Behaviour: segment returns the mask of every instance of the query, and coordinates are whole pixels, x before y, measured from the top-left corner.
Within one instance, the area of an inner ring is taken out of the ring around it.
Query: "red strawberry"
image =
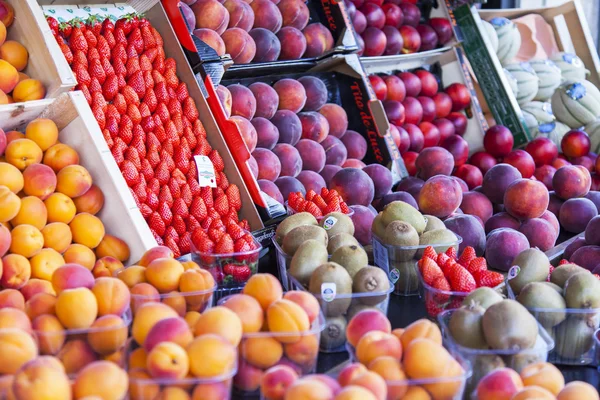
[[[134,104],[138,105],[140,104],[140,100],[138,95],[136,91],[131,87],[126,85],[121,91],[127,104]]]
[[[96,48],[97,44],[97,39],[95,35],[90,31],[89,30],[85,30],[84,33],[85,40],[87,41],[89,51]]]
[[[121,114],[125,114],[126,112],[128,103],[127,103],[123,94],[119,93],[115,95],[114,100],[112,104],[116,107],[117,111]]]
[[[476,271],[487,270],[487,263],[485,258],[483,257],[478,257],[474,259],[473,259],[466,268],[471,274],[475,274]]]
[[[317,218],[318,218],[323,216],[323,214],[319,208],[314,202],[310,201],[309,201],[307,205],[305,207],[305,211],[308,212]]]
[[[78,50],[76,50],[73,54],[73,58],[72,65],[73,69],[74,69],[81,64],[82,65],[87,69],[89,64],[88,65],[87,54],[82,51]]]
[[[93,96],[94,93],[98,93],[101,94],[102,90],[102,86],[99,81],[96,77],[92,77],[90,81],[90,83],[88,87]]]
[[[435,296],[433,296],[425,299],[425,305],[426,311],[429,316],[433,318],[437,317],[443,310],[444,312],[444,306],[437,302]]]
[[[48,25],[54,36],[57,36],[59,33],[59,22],[55,18],[50,16],[46,16],[46,21],[48,24]]]
[[[165,223],[166,227],[170,225],[172,221],[173,215],[170,209],[170,204],[166,202],[161,202],[157,211]]]
[[[173,252],[175,258],[177,258],[181,256],[181,251],[178,246],[176,240],[171,237],[166,237],[165,241],[164,241],[166,246],[170,248]]]
[[[243,237],[245,233],[238,225],[234,224],[231,224],[227,226],[227,233],[231,236],[233,240],[237,240]],[[237,249],[236,252],[238,251]]]
[[[156,39],[155,38],[152,31],[151,27],[147,26],[145,26],[141,28],[141,38],[142,36],[144,50],[148,50],[157,47]]]
[[[159,236],[163,236],[166,228],[163,220],[157,212],[153,212],[148,222],[150,229],[157,233]]]
[[[215,247],[215,254],[230,254],[234,252],[233,240],[232,239],[228,234],[224,234],[221,238],[217,243]]]
[[[133,88],[136,93],[140,98],[144,96],[146,92],[146,88],[142,72],[139,70],[129,74],[127,81],[127,85]]]
[[[340,208],[342,213],[347,214],[351,213],[350,212],[350,207],[343,201],[341,201],[340,204]]]
[[[445,253],[451,258],[455,260],[457,259],[457,252],[455,247],[451,247],[447,249]]]
[[[423,256],[431,259],[435,261],[437,261],[437,258],[438,256],[435,250],[432,246],[427,246],[424,251]]]
[[[80,65],[73,69],[73,70],[75,77],[77,80],[78,84],[83,85],[81,84],[88,85],[91,83],[91,77],[86,67]]]
[[[192,232],[196,229],[201,228],[201,226],[194,216],[190,215],[186,223],[188,231],[191,232]]]
[[[316,194],[314,190],[311,189],[306,193],[305,198],[306,200],[311,201]]]
[[[175,199],[180,197],[180,189],[179,184],[175,179],[171,178],[167,185],[169,188],[171,193],[174,198]]]
[[[555,267],[551,265],[550,264],[549,271],[546,281],[547,280],[549,283],[551,280],[551,276],[553,272],[555,269]]]
[[[166,163],[162,162],[161,161],[155,170],[155,176],[158,180],[161,185],[163,185],[167,184],[170,178],[170,173]]]
[[[247,281],[250,277],[252,273],[251,269],[246,265],[239,265],[234,269],[234,273],[232,275],[235,282],[239,283],[243,283]]]
[[[441,277],[445,277],[442,271],[436,262],[429,258],[423,258],[417,263],[420,272],[423,278],[424,282],[430,285],[434,282],[433,281]]]
[[[101,33],[105,35],[106,33],[110,32],[114,32],[115,28],[115,26],[112,21],[108,18],[105,18],[103,22],[102,23],[102,28]]]
[[[200,191],[200,196],[203,200],[208,210],[214,207],[214,202],[211,188],[209,187],[202,187]]]
[[[147,181],[148,181],[153,178],[154,178],[154,172],[148,160],[144,158],[144,159],[141,160],[141,165],[140,172],[144,177]]]
[[[132,187],[140,182],[140,178],[139,173],[137,168],[132,162],[128,160],[124,160],[120,167],[121,167],[122,174],[129,187]]]
[[[444,266],[446,263],[450,258],[449,256],[444,253],[439,253],[437,256],[436,261],[439,266]]]
[[[136,149],[132,147],[128,147],[130,148],[127,148],[124,154],[125,159],[133,164],[136,170],[139,171],[141,170],[141,161],[138,153]]]
[[[190,242],[189,235],[185,234],[182,237],[180,234],[180,239],[178,244],[180,250],[182,254],[187,254],[191,252],[191,244]]]
[[[473,276],[470,272],[463,267],[457,264],[450,272],[448,279],[451,287],[453,291],[468,293],[476,289],[477,285]]]
[[[437,278],[432,282],[430,286],[435,289],[441,291],[449,292],[451,289],[450,284],[444,276],[442,276]],[[438,302],[442,303],[446,301],[450,298],[450,294],[438,293],[434,293],[434,299]]]
[[[111,53],[111,49],[105,37],[101,36],[99,36],[97,40],[97,44],[96,49],[97,49],[101,59],[108,60],[110,57]]]
[[[477,287],[488,287],[492,288],[497,286],[504,282],[504,277],[501,273],[493,271],[485,270],[478,270],[474,275],[475,280],[477,284]]]
[[[182,217],[182,219],[184,219],[188,218],[189,214],[189,209],[185,202],[182,198],[176,198],[171,209],[172,209],[173,214]]]
[[[84,35],[79,27],[73,28],[69,43],[72,50],[80,50],[87,54],[88,51],[88,44],[86,39]]]
[[[247,231],[250,231],[250,226],[248,221],[246,220],[242,220],[241,222],[240,220],[239,226],[243,229]]]
[[[232,264],[225,264],[222,269],[224,274],[227,275],[232,275],[234,274],[234,270],[236,267],[236,265]]]
[[[154,192],[157,196],[160,192],[161,186],[159,180],[155,177],[154,176],[147,184],[147,186],[152,190],[153,194]]]
[[[114,99],[113,98],[117,95],[118,91],[118,84],[117,80],[118,80],[116,75],[112,74],[112,75],[107,76],[102,87],[102,92],[103,96],[109,101]]]
[[[188,98],[189,98],[189,94],[186,83],[182,82],[181,82],[176,90],[177,98],[178,101],[182,103]]]
[[[208,232],[209,237],[214,241],[217,242],[226,234],[226,232],[224,228],[217,228],[209,227]],[[214,225],[214,222],[221,222],[217,220],[215,220],[210,226]]]
[[[215,199],[214,206],[215,210],[220,214],[218,215],[224,216],[228,214],[229,210],[229,203],[227,198],[228,197],[223,194]]]
[[[567,264],[571,263],[570,262],[570,261],[566,259],[561,259],[559,263],[559,266]]]
[[[458,261],[459,264],[468,269],[469,266],[471,261],[477,257],[476,253],[473,247],[469,246],[467,246],[463,251]]]
[[[147,204],[141,204],[140,209],[140,211],[143,217],[146,219],[150,217],[153,211]]]
[[[213,149],[209,154],[208,156],[215,169],[216,172],[220,172],[224,170],[224,162],[217,150]]]
[[[199,221],[203,221],[206,217],[207,215],[207,211],[205,203],[201,197],[198,197],[194,198],[190,206],[189,213],[193,216]]]
[[[100,106],[96,106],[92,105],[92,114],[93,112],[95,118],[99,125],[101,130],[105,128],[106,124],[106,121],[104,112]]]
[[[449,277],[451,273],[451,271],[458,266],[459,266],[454,259],[450,258],[448,258],[445,263],[441,266],[441,268],[446,278],[449,279]]]
[[[318,194],[316,195],[315,195],[312,201],[317,205],[322,212],[326,209],[327,205],[327,204],[323,198]]]
[[[199,115],[199,114],[194,101],[191,97],[187,97],[182,103],[183,109],[183,115],[190,121],[194,121],[198,119]]]
[[[141,32],[139,28],[138,29],[134,29],[128,37],[128,43],[134,47],[137,54],[141,54],[143,52],[144,48],[144,44]]]

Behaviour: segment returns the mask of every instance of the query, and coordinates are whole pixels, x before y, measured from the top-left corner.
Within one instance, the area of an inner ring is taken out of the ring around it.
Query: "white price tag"
[[[399,271],[396,267],[389,272],[389,278],[392,284],[396,285],[395,284],[399,279],[400,272]]]
[[[372,243],[373,249],[373,253],[374,261],[375,265],[384,270],[388,275],[389,271],[389,256],[387,248],[381,243],[377,239],[373,239]]]
[[[517,277],[520,272],[520,267],[515,265],[516,266],[512,266],[508,272],[508,280],[515,279],[513,278]]]
[[[326,302],[330,302],[334,300],[336,296],[336,284],[334,283],[323,283],[321,286],[321,298]]]
[[[335,225],[337,223],[338,219],[332,216],[328,216],[323,222],[323,229],[328,230],[332,229]]]
[[[197,167],[198,175],[199,187],[210,187],[215,188],[217,187],[216,180],[216,176],[213,164],[207,156],[200,155],[196,155],[194,158]]]

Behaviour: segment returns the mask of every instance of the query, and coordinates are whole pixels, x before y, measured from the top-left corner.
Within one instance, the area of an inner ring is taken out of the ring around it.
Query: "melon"
[[[584,127],[584,131],[587,133],[590,138],[591,143],[590,152],[598,153],[600,149],[600,119],[597,119]]]
[[[552,110],[551,103],[546,102],[533,101],[521,107],[527,126],[533,138],[540,136],[548,137],[551,132],[556,128],[556,118]]]
[[[566,81],[557,89],[552,97],[552,107],[557,119],[572,128],[575,129],[594,122],[600,115],[600,91],[590,82],[586,80],[580,81]]]
[[[506,68],[514,77],[517,81],[518,91],[516,98],[519,105],[523,105],[532,101],[538,93],[539,85],[539,79],[531,66],[528,62],[523,62],[507,65]]]
[[[512,73],[505,68],[504,67],[503,71],[511,89],[515,97],[516,99],[518,95],[518,84],[517,80]]]
[[[497,55],[502,65],[510,64],[518,53],[521,46],[521,35],[516,25],[509,19],[502,17],[496,17],[489,21],[494,28],[498,37],[498,44]]]
[[[495,53],[497,53],[499,44],[498,35],[493,25],[490,23],[484,20],[482,20],[482,32],[488,39],[490,45],[490,49]]]
[[[539,86],[538,91],[534,99],[535,100],[543,102],[547,101],[551,98],[555,91],[560,85],[562,81],[562,73],[559,67],[551,60],[536,60],[530,62],[531,67],[532,67],[539,79]]]
[[[563,81],[569,80],[578,81],[585,80],[587,76],[590,72],[586,69],[584,64],[582,60],[576,55],[571,53],[560,52],[553,55],[550,59],[561,69],[562,77]]]
[[[547,135],[548,138],[553,141],[553,143],[557,145],[560,150],[561,146],[561,143],[563,138],[571,129],[571,128],[561,122],[557,121],[556,120],[554,129]]]

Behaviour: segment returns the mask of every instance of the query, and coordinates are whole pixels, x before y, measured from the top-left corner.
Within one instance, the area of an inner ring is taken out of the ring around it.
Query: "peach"
[[[263,311],[257,300],[250,296],[245,294],[236,294],[227,298],[227,299],[223,304],[223,306],[233,311],[239,318],[241,320],[243,333],[259,332],[263,326],[264,316]]]
[[[25,307],[25,311],[30,319],[33,320],[38,316],[47,314],[54,315],[55,313],[56,296],[52,294],[41,292],[43,293],[38,293],[31,297],[26,303]]]
[[[318,302],[314,295],[304,291],[295,290],[286,292],[283,298],[291,301],[299,305],[306,313],[309,318],[309,323],[311,324],[318,318],[320,311],[320,307]]]
[[[139,345],[143,345],[148,334],[154,325],[162,319],[177,317],[177,313],[173,309],[166,305],[161,303],[152,302],[141,305],[136,311],[136,314],[133,321],[131,332],[132,336]]]
[[[24,286],[30,277],[31,273],[31,267],[29,261],[24,256],[17,254],[8,254],[2,258],[2,262],[3,272],[0,281],[1,286],[5,288],[19,289]]]
[[[145,351],[151,351],[159,342],[173,342],[185,348],[193,341],[193,335],[186,321],[180,317],[174,317],[161,320],[154,325],[147,335],[144,345]]]
[[[98,305],[98,315],[101,316],[112,314],[118,316],[123,315],[129,306],[130,300],[130,295],[129,288],[119,279],[111,277],[96,278],[92,291],[96,298]]]
[[[71,244],[63,254],[66,263],[73,263],[78,264],[86,268],[91,271],[96,261],[96,257],[93,251],[87,247],[83,245],[79,244]]]
[[[4,23],[4,21],[0,21],[0,46],[5,42],[7,34],[6,26]]]
[[[120,262],[124,262],[128,260],[130,256],[130,251],[129,247],[126,242],[119,238],[109,234],[105,234],[101,241],[95,249],[95,251],[97,258],[111,257],[116,259]]]
[[[57,294],[60,294],[63,290],[72,289],[83,287],[84,288],[91,289],[94,285],[94,278],[90,271],[81,265],[68,263],[58,268],[52,274],[52,285]]]
[[[226,52],[231,56],[234,63],[245,64],[250,63],[253,59],[256,53],[256,44],[250,35],[245,30],[235,27],[226,30],[221,36],[221,38],[225,44]]]
[[[131,304],[132,312],[135,314],[137,311],[143,304],[151,302],[160,302],[160,295],[156,289],[151,285],[142,281],[141,283],[136,284],[130,288],[131,300]]]
[[[234,312],[227,308],[222,306],[218,306],[213,308],[206,310],[200,317],[194,328],[194,335],[198,336],[206,334],[217,334],[229,341],[233,346],[237,346],[240,343],[243,331],[242,327],[242,323],[239,317]]]
[[[60,222],[51,222],[40,230],[44,239],[44,249],[51,249],[59,253],[63,253],[67,251],[72,241],[72,236],[70,228],[67,224]],[[64,265],[64,258],[63,263]],[[50,278],[43,278],[46,279]]]
[[[267,321],[270,331],[276,333],[288,333],[303,332],[307,331],[310,327],[309,319],[305,311],[298,305],[290,300],[278,300],[271,304],[267,310]],[[276,337],[280,342],[288,344],[298,342],[302,337],[295,335],[284,335]]]
[[[37,357],[38,351],[35,341],[29,333],[20,329],[12,328],[0,330],[0,374],[14,374],[27,362]]]
[[[442,335],[438,326],[431,321],[425,319],[421,319],[412,323],[405,328],[401,334],[400,339],[403,349],[407,348],[413,340],[420,338],[425,338],[431,340],[440,345],[442,344]]]
[[[549,203],[549,196],[548,191],[543,183],[527,179],[518,179],[509,185],[504,195],[504,199],[505,211],[518,219],[522,220],[536,218],[540,217],[546,210]]]
[[[19,139],[25,138],[25,137],[24,133],[17,131],[8,131],[7,133],[6,131],[6,136],[7,144],[14,140]]]
[[[250,4],[255,16],[253,28],[263,28],[276,33],[281,29],[283,21],[281,13],[277,5],[269,0],[255,0]]]
[[[43,118],[33,119],[27,126],[25,133],[26,138],[34,141],[44,152],[57,143],[59,134],[57,126],[52,120]]]
[[[511,400],[554,400],[557,398],[552,393],[545,389],[541,387],[533,385],[535,386],[528,386],[522,389],[511,397]]]
[[[315,367],[319,350],[319,341],[316,334],[309,334],[301,337],[299,341],[294,343],[284,345],[285,355],[292,361],[304,367]]]
[[[59,268],[65,264],[64,259],[60,253],[53,249],[49,248],[43,248],[40,252],[30,259],[31,277],[44,280],[51,281],[53,273]]]
[[[368,390],[375,395],[375,398],[379,400],[385,400],[387,396],[387,388],[385,380],[380,376],[374,372],[367,371],[357,376],[351,381],[349,386],[354,386],[354,385],[362,387]]]
[[[599,398],[597,390],[593,386],[588,383],[579,381],[574,381],[567,384],[561,391],[557,396],[557,400],[598,400]]]
[[[19,169],[19,170],[24,171],[26,167],[32,164],[40,163],[42,159],[43,153],[39,146],[32,140],[24,138],[25,139],[17,139],[10,142],[7,146],[5,152],[6,161]],[[1,59],[0,63],[2,63]]]
[[[554,175],[552,181],[554,191],[557,196],[564,200],[584,196],[590,190],[591,182],[591,177],[589,172],[585,167],[581,166],[567,165],[558,169]]]
[[[139,283],[146,283],[145,272],[145,267],[137,265],[133,265],[117,272],[117,277],[121,280],[131,289],[135,285]],[[154,290],[158,293],[158,291]]]
[[[367,371],[367,368],[363,364],[357,363],[352,363],[347,365],[342,369],[338,375],[338,381],[341,386],[345,386],[349,385],[352,380],[359,375]]]
[[[19,372],[15,375],[12,390],[17,399],[23,399],[27,398],[34,399],[48,399],[57,398],[67,399],[71,398],[71,388],[69,380],[64,370],[58,361],[54,358],[41,357],[25,364]]]
[[[124,268],[122,262],[115,258],[110,256],[104,256],[96,261],[93,268],[91,272],[95,278],[106,277],[110,277],[115,276],[118,271]]]
[[[154,382],[150,376],[145,370],[145,363],[143,367],[136,367],[134,368],[129,365],[129,375],[129,397],[133,400],[156,399],[160,392],[160,385]]]
[[[176,311],[179,316],[183,317],[187,310],[186,298],[179,292],[174,291],[163,295],[162,298],[162,303],[167,305]]]
[[[290,400],[299,400],[303,399],[316,400],[329,400],[334,398],[333,390],[326,384],[316,379],[302,378],[295,381],[288,389],[285,396],[285,399]],[[369,399],[367,396],[365,399]]]
[[[306,39],[307,47],[303,57],[308,58],[321,56],[332,49],[334,45],[333,37],[330,30],[320,23],[311,23],[302,31]]]
[[[80,213],[75,216],[69,225],[72,233],[74,243],[81,244],[91,249],[92,249],[98,246],[102,240],[105,234],[105,229],[101,220],[97,217],[88,213]]]
[[[22,175],[20,171],[14,166],[8,163],[4,162],[0,162],[0,184],[9,188],[9,190],[16,194],[22,190],[24,186],[24,180]]]
[[[0,309],[5,308],[14,308],[23,311],[25,310],[25,301],[24,297],[18,290],[12,289],[5,289],[0,292]]]
[[[247,87],[240,84],[235,84],[227,87],[232,96],[232,116],[240,116],[250,120],[253,118],[256,112],[257,102],[252,91]]]
[[[32,322],[32,326],[38,341],[39,350],[41,354],[50,355],[56,355],[62,348],[66,340],[65,328],[62,325],[56,316],[49,314],[44,314],[35,318]]]
[[[189,368],[189,360],[186,352],[180,345],[170,342],[160,342],[148,353],[147,360],[147,367],[148,371],[153,378],[164,379],[182,379],[187,375]]]
[[[26,301],[30,300],[33,296],[39,293],[45,293],[53,295],[57,294],[49,281],[40,279],[31,278],[20,290]]]
[[[288,110],[297,113],[301,111],[307,100],[305,87],[300,82],[294,79],[284,78],[276,82],[273,86],[279,97],[279,110]]]
[[[56,143],[47,149],[44,154],[42,162],[46,165],[50,167],[56,174],[63,168],[69,165],[74,165],[79,164],[79,156],[77,152],[71,147],[65,144],[61,143]]]
[[[9,63],[18,71],[22,71],[27,66],[28,58],[28,53],[26,48],[21,44],[13,40],[9,40],[4,42],[0,48],[0,58],[5,61]]]
[[[359,361],[364,364],[367,365],[376,358],[387,355],[395,358],[399,360],[402,356],[402,346],[400,340],[392,334],[378,331],[370,331],[363,335],[356,347],[356,356]]]
[[[128,386],[128,377],[126,372],[113,363],[108,361],[96,361],[83,368],[78,374],[73,385],[73,393],[75,398],[79,399],[88,396],[98,396],[104,400],[118,400],[126,397]]]
[[[31,323],[26,313],[25,312],[15,308],[4,308],[0,310],[0,329],[11,328],[17,328],[27,332],[32,332]]]
[[[80,165],[69,165],[61,169],[57,174],[57,185],[56,190],[59,192],[64,194],[73,199],[83,195],[89,190],[92,185],[92,178],[87,169]]]
[[[279,341],[271,337],[261,336],[249,337],[242,342],[240,348],[240,353],[245,361],[260,369],[267,369],[278,363],[283,354],[283,347]]]
[[[194,36],[198,37],[202,41],[209,46],[215,51],[218,56],[223,56],[226,51],[225,45],[218,33],[210,29],[204,28],[199,29],[195,29],[193,32]]]
[[[97,360],[97,357],[90,345],[84,340],[76,339],[67,341],[57,356],[65,367],[66,373],[70,375],[78,372],[87,365]]]
[[[43,202],[40,198],[31,196],[21,198],[21,206],[17,214],[10,222],[13,227],[26,224],[34,227],[40,231],[47,223],[47,211]]]
[[[174,258],[174,255],[171,249],[165,246],[157,246],[145,252],[144,254],[137,264],[142,267],[146,267],[153,261],[160,258]]]
[[[0,89],[5,93],[10,93],[14,88],[17,84],[19,80],[18,72],[16,68],[8,62],[2,59],[0,61],[0,75],[2,78],[2,82],[0,85]]]
[[[233,380],[233,384],[236,389],[247,392],[252,392],[257,391],[260,386],[260,383],[264,374],[263,370],[243,361],[238,364],[238,370]]]
[[[391,325],[385,314],[381,313],[379,310],[367,309],[356,314],[349,322],[346,331],[346,336],[348,341],[352,346],[356,347],[360,339],[367,333],[371,331],[379,331],[387,333],[391,333]]]
[[[368,365],[369,370],[374,372],[383,378],[387,382],[394,382],[394,384],[389,384],[387,388],[388,390],[388,399],[401,399],[406,394],[408,387],[400,383],[407,380],[406,374],[404,372],[398,359],[390,356],[383,356],[375,359]]]
[[[211,378],[230,373],[234,370],[237,359],[237,352],[235,347],[227,340],[217,335],[211,334],[205,334],[195,338],[193,342],[186,348],[190,359],[190,371],[193,376],[200,378]]]
[[[21,199],[6,186],[0,186],[0,222],[7,222],[13,219],[18,213],[20,209],[21,203]]]
[[[373,392],[363,387],[353,384],[342,389],[335,398],[337,400],[376,400],[377,398],[373,393]]]
[[[52,223],[55,222],[60,222],[66,224],[70,223],[76,214],[76,208],[72,199],[61,193],[56,192],[49,195],[44,201],[47,210],[48,218],[48,222]]]
[[[286,391],[289,386],[298,379],[298,376],[292,368],[284,365],[276,365],[265,372],[262,377],[260,385],[261,393],[266,400],[283,400]]]
[[[195,262],[190,260],[186,261],[181,262],[184,268],[184,271],[191,270],[196,270],[198,271],[202,270],[199,265]]]
[[[307,47],[307,43],[306,38],[302,32],[296,28],[289,26],[285,26],[276,34],[281,44],[281,50],[279,60],[293,60],[301,58],[305,52]]]
[[[56,305],[56,314],[62,324],[69,329],[76,329],[89,328],[96,319],[98,312],[98,305],[94,295],[88,288],[82,287],[72,289],[68,289],[63,291],[58,294]]]
[[[245,294],[255,298],[259,303],[265,312],[271,304],[278,300],[282,299],[283,293],[283,288],[277,278],[269,274],[259,273],[254,275],[249,279],[244,287],[243,292]]]
[[[524,386],[521,378],[514,370],[507,368],[501,368],[491,372],[479,381],[476,391],[477,393],[477,397],[483,400],[488,399],[510,400],[512,396],[521,390]]]
[[[253,62],[272,62],[278,60],[281,50],[281,44],[274,32],[264,28],[255,28],[249,31],[249,35],[253,38],[256,46],[256,53]]]
[[[557,367],[552,364],[544,362],[539,362],[527,366],[521,371],[520,375],[523,382],[524,386],[536,386],[541,387],[551,392],[555,397],[564,388],[565,384],[563,375]]]
[[[206,0],[208,1],[197,2],[192,5],[192,9],[196,17],[196,28],[204,28],[211,29],[222,35],[227,27],[230,19],[228,11],[222,4],[215,0]]]
[[[211,273],[206,270],[200,269],[192,269],[183,272],[179,280],[179,289],[185,296],[185,300],[189,306],[195,307],[203,305],[209,301],[215,286],[215,282]]]
[[[92,184],[90,188],[82,195],[73,200],[76,207],[77,213],[87,213],[95,215],[101,210],[104,204],[104,196],[100,188],[96,185]]]

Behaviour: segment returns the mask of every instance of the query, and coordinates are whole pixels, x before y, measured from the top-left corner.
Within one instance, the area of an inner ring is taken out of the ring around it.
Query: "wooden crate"
[[[16,117],[0,118],[0,128],[7,130],[16,129],[22,131],[28,122],[38,117],[50,118],[56,123],[59,129],[59,140],[75,149],[79,155],[81,165],[88,169],[95,183],[103,192],[105,199],[104,208],[99,212],[98,216],[103,222],[107,232],[126,241],[131,251],[130,261],[135,261],[141,258],[144,252],[157,244],[149,228],[136,204],[95,120],[90,108],[80,91],[63,94],[48,105],[32,107],[26,112]]]

